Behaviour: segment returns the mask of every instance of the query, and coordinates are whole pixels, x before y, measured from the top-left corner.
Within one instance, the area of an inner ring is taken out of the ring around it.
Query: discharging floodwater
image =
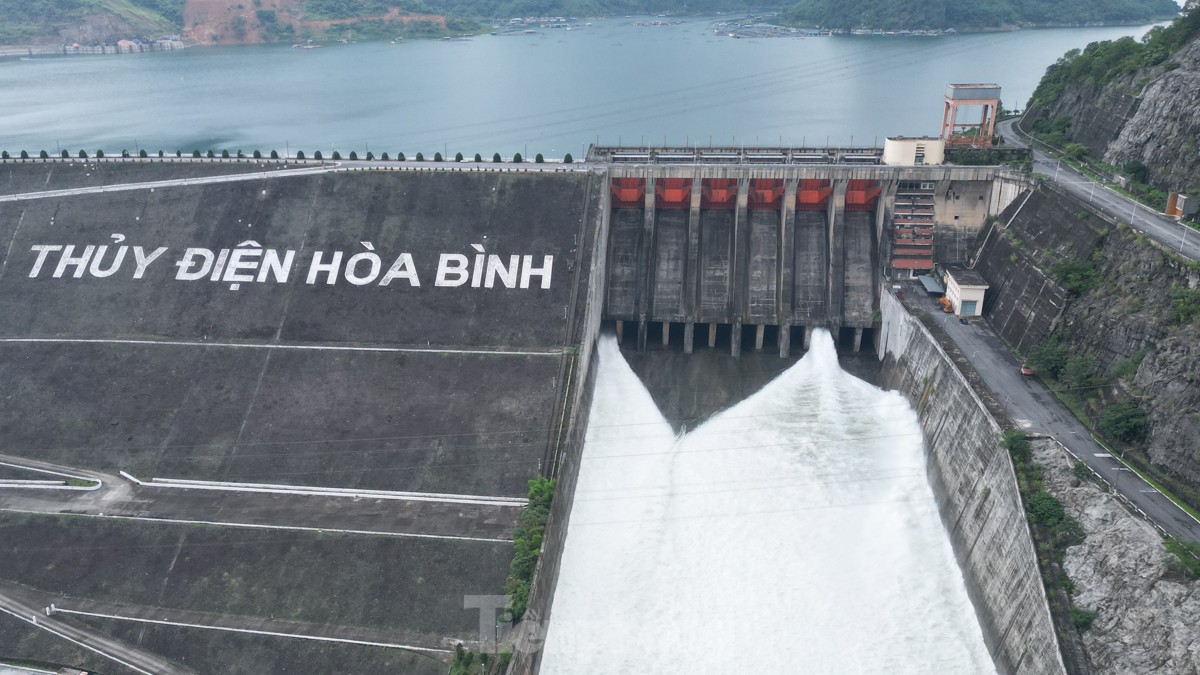
[[[677,436],[610,337],[601,339],[599,370],[587,439],[541,671],[554,674],[723,672],[853,674],[996,673],[926,478],[922,435],[915,414],[901,395],[876,388],[840,370],[831,336],[819,331],[808,354],[763,389],[682,436]]]

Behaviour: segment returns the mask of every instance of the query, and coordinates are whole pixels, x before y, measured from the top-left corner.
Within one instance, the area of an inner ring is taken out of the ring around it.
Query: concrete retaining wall
[[[926,437],[928,474],[988,645],[999,672],[1005,675],[1040,675],[1065,673],[1011,461],[999,444],[1000,426],[965,377],[927,329],[890,294],[880,293],[883,324],[879,337],[883,384],[904,394],[917,410]]]
[[[531,587],[525,618],[529,625],[517,631],[516,650],[508,671],[509,675],[534,675],[540,667],[542,639],[550,618],[556,585],[569,525],[570,512],[578,477],[598,363],[594,357],[605,299],[609,223],[610,208],[607,189],[594,180],[592,189],[604,191],[599,199],[601,218],[590,241],[584,242],[582,257],[590,257],[590,273],[580,280],[587,285],[583,307],[574,307],[574,316],[583,318],[578,325],[580,349],[571,366],[571,382],[567,388],[564,421],[552,465],[546,472],[555,478],[557,483],[536,572]]]

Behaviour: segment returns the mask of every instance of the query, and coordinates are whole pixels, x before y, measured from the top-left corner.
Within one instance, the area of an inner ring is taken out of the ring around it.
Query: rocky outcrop
[[[1142,101],[1136,86],[1136,76],[1124,76],[1104,87],[1083,83],[1077,83],[1067,86],[1052,107],[1037,111],[1037,117],[1064,117],[1071,120],[1067,138],[1071,141],[1086,145],[1092,157],[1104,157],[1110,146],[1120,136],[1122,131],[1138,110]]]
[[[1090,628],[1083,632],[1085,646],[1096,675],[1200,674],[1200,627],[1195,618],[1200,615],[1200,582],[1187,578],[1172,561],[1175,557],[1166,551],[1159,533],[1147,522],[1127,511],[1116,497],[1096,483],[1073,475],[1073,460],[1053,441],[1035,442],[1034,459],[1046,467],[1044,481],[1048,491],[1063,502],[1067,512],[1077,518],[1087,535],[1083,543],[1067,549],[1063,566],[1074,584],[1073,603],[1082,609],[1096,612]]]
[[[1156,65],[1117,75],[1103,84],[1095,84],[1096,72],[1064,82],[1070,71],[1121,68],[1120,64],[1099,61],[1086,52],[1074,62],[1070,54],[1049,69],[1023,125],[1028,130],[1035,130],[1037,121],[1058,118],[1069,120],[1064,141],[1084,144],[1091,155],[1119,168],[1138,162],[1146,166],[1146,181],[1164,190],[1196,191],[1200,186],[1200,108],[1196,103],[1196,91],[1200,91],[1200,37],[1189,42]],[[1044,89],[1053,89],[1053,81],[1062,89],[1051,101],[1037,103]],[[1150,59],[1152,47],[1145,47],[1125,58]]]
[[[1200,91],[1200,40],[1192,42],[1152,73],[1144,73],[1139,77],[1152,77],[1151,81],[1141,92],[1139,105],[1133,106],[1127,122],[1121,126],[1119,135],[1108,145],[1103,155],[1106,161],[1117,166],[1123,166],[1135,160],[1143,163],[1149,170],[1150,182],[1169,188],[1200,188],[1200,109],[1196,92]]]
[[[1025,201],[1018,201],[1001,219],[1002,230],[991,234],[976,266],[992,286],[984,309],[989,322],[1009,344],[1025,354],[1049,335],[1064,341],[1074,355],[1089,357],[1095,364],[1097,377],[1106,382],[1085,406],[1095,421],[1107,405],[1119,400],[1136,400],[1147,415],[1146,434],[1133,445],[1137,453],[1194,487],[1200,480],[1200,400],[1200,315],[1180,316],[1180,304],[1200,303],[1200,269],[1126,227],[1113,224],[1088,207],[1050,185],[1042,185]],[[1059,283],[1054,272],[1056,263],[1065,259],[1089,261],[1096,271],[1096,284],[1073,298]]]

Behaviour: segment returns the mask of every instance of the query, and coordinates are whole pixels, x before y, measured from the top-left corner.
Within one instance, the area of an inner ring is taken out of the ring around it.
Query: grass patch
[[[1072,624],[1081,631],[1086,631],[1091,627],[1096,615],[1096,611],[1087,610],[1072,604],[1070,610]]]
[[[528,504],[521,513],[514,534],[514,544],[515,552],[504,587],[504,593],[511,598],[510,616],[513,624],[519,621],[526,611],[531,584],[540,552],[545,527],[549,516],[555,484],[553,480],[540,476],[529,481]]]
[[[1166,549],[1176,557],[1179,569],[1193,579],[1200,578],[1200,544],[1178,540],[1170,536],[1165,542]]]

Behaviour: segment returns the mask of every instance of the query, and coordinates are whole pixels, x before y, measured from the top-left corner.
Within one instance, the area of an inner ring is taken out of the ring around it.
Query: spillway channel
[[[808,354],[758,392],[683,434],[675,433],[610,336],[601,338],[599,369],[585,448],[541,669],[548,675],[716,673],[992,674],[996,673],[926,476],[923,438],[915,413],[898,393],[884,391],[841,371],[831,336],[817,331]]]

